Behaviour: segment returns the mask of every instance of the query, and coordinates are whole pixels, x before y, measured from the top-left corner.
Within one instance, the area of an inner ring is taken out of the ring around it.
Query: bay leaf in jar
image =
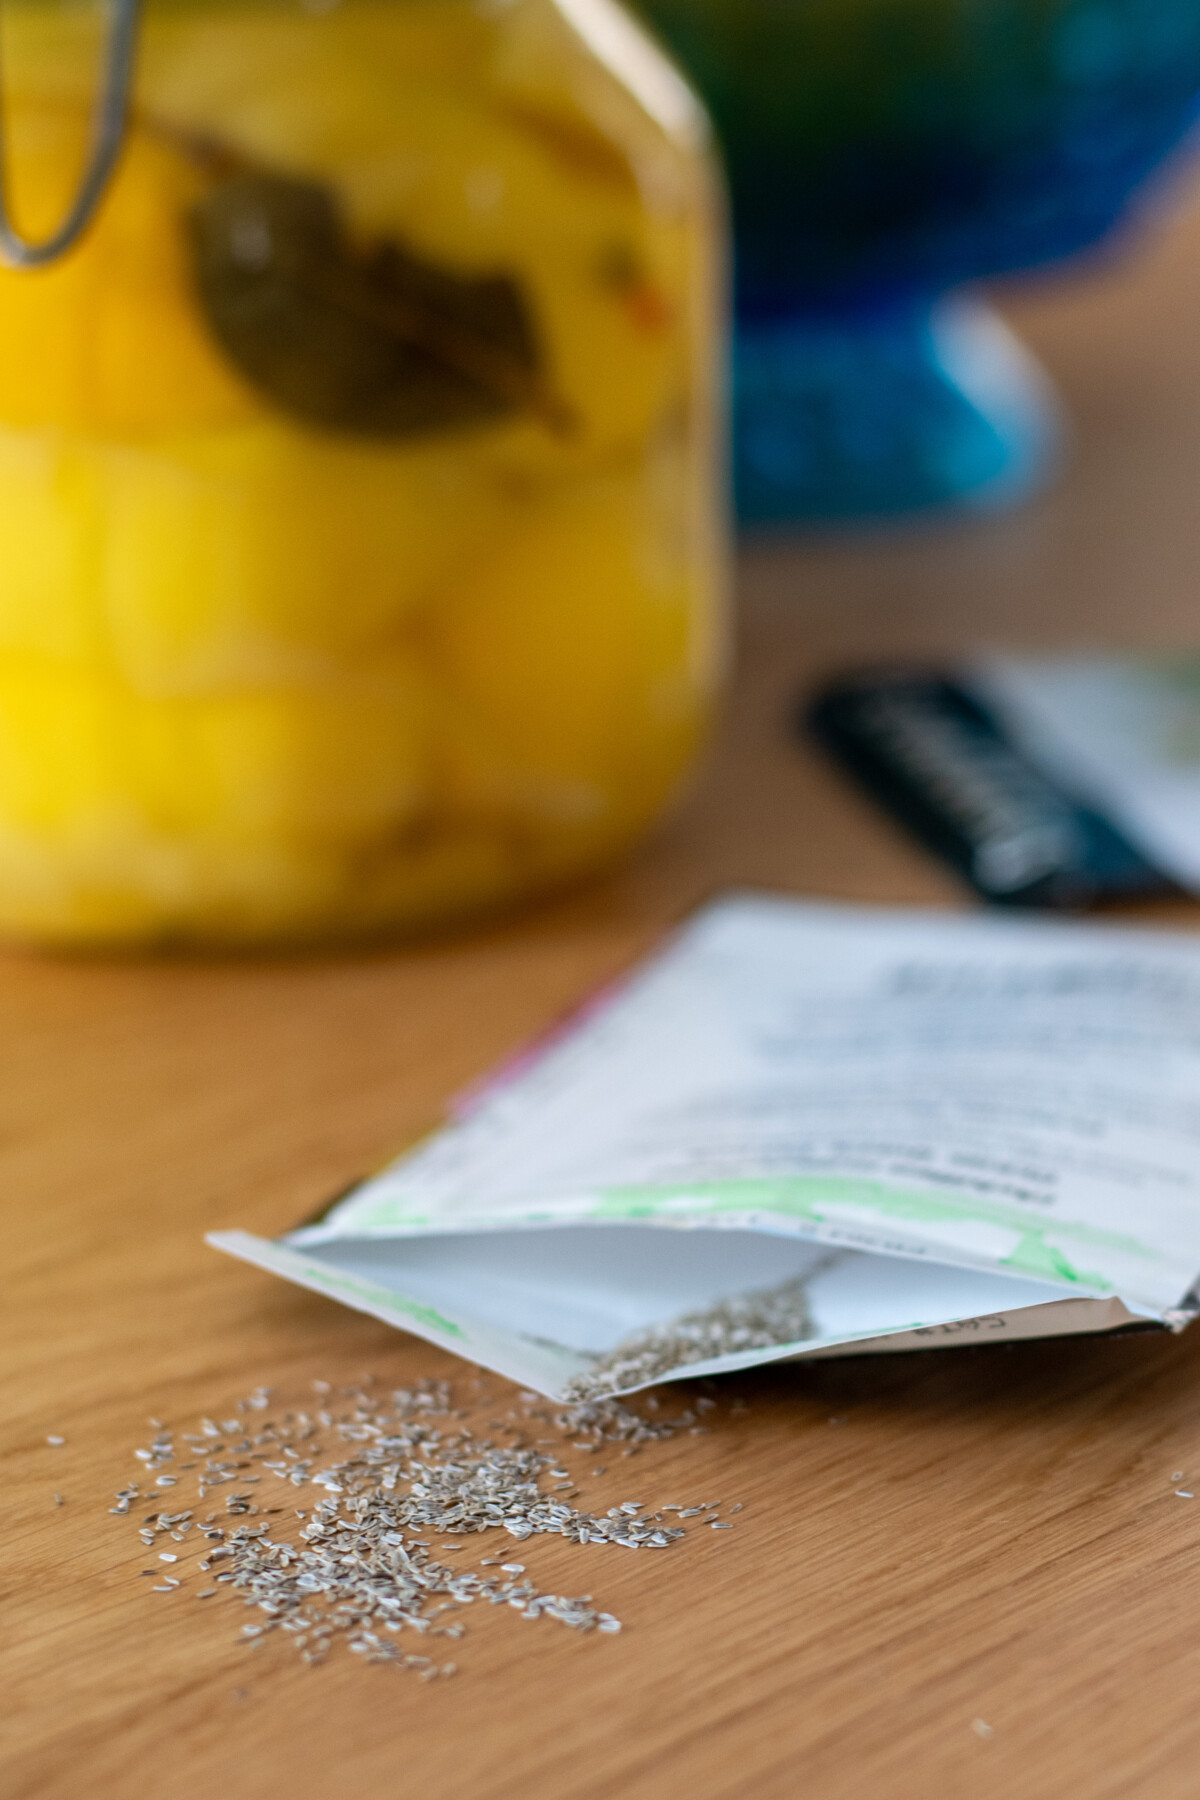
[[[198,292],[212,330],[230,358],[251,383],[283,410],[316,426],[379,438],[398,438],[468,426],[526,410],[558,433],[571,429],[570,413],[549,387],[531,311],[516,279],[504,273],[468,277],[434,264],[393,239],[357,246],[346,229],[334,193],[321,183],[252,170],[222,178],[192,210],[190,224]]]

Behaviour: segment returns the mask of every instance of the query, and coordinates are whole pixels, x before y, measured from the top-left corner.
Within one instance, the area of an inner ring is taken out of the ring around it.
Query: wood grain
[[[496,1614],[472,1620],[457,1679],[429,1687],[346,1658],[309,1673],[274,1640],[255,1655],[235,1645],[237,1605],[148,1593],[127,1523],[106,1512],[151,1414],[181,1423],[266,1381],[287,1392],[369,1371],[392,1385],[455,1368],[427,1347],[216,1256],[200,1242],[207,1227],[279,1230],[433,1117],[447,1096],[626,963],[697,898],[730,882],[885,900],[960,904],[959,894],[788,734],[792,695],[819,671],[874,654],[946,652],[968,642],[1181,644],[1200,637],[1200,216],[1185,204],[1135,260],[1022,298],[1009,309],[1055,373],[1077,423],[1073,461],[1058,487],[1020,513],[944,528],[757,546],[743,557],[743,668],[718,747],[691,798],[637,859],[611,880],[469,939],[350,958],[199,964],[0,959],[0,1167],[4,1205],[2,1795],[165,1800],[331,1800],[344,1794],[515,1800],[704,1800],[948,1796],[953,1800],[1193,1800],[1200,1749],[1200,1505],[1174,1497],[1180,1469],[1200,1486],[1200,1327],[1184,1338],[1060,1343],[840,1362],[738,1379],[748,1412],[715,1414],[710,1433],[651,1448],[596,1481],[596,1497],[744,1502],[735,1532],[698,1534],[661,1555],[535,1540],[521,1552],[536,1580],[594,1594],[627,1622],[621,1637],[584,1639]],[[1200,912],[1180,906],[1157,915],[1194,926]]]

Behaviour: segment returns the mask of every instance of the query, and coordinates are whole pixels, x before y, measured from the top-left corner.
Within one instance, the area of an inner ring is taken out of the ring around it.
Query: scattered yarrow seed
[[[562,1408],[530,1393],[484,1437],[471,1429],[445,1381],[383,1394],[367,1379],[349,1387],[314,1382],[315,1402],[273,1409],[270,1389],[260,1387],[237,1405],[235,1419],[202,1418],[194,1431],[175,1433],[155,1419],[152,1442],[133,1453],[140,1467],[109,1510],[125,1516],[138,1501],[152,1509],[132,1521],[144,1549],[166,1540],[183,1548],[157,1551],[160,1562],[179,1565],[178,1576],[162,1574],[152,1592],[175,1593],[194,1567],[207,1584],[194,1595],[205,1600],[231,1590],[262,1617],[242,1627],[241,1642],[258,1650],[272,1632],[285,1634],[308,1666],[319,1666],[337,1643],[366,1663],[389,1663],[428,1678],[455,1673],[456,1662],[438,1660],[438,1640],[463,1635],[459,1611],[479,1602],[503,1607],[530,1621],[546,1617],[579,1631],[620,1632],[620,1620],[594,1606],[590,1594],[572,1597],[538,1590],[522,1562],[486,1556],[477,1570],[439,1562],[432,1540],[501,1532],[521,1543],[542,1534],[630,1549],[667,1548],[687,1534],[679,1519],[717,1511],[710,1505],[648,1511],[645,1501],[624,1501],[600,1513],[572,1507],[560,1491],[568,1447],[592,1456],[601,1444],[618,1444],[626,1456],[692,1428],[716,1403],[701,1396],[676,1417],[647,1417],[611,1398],[590,1397]],[[189,1479],[212,1510],[205,1513],[185,1496]],[[552,1426],[557,1436],[529,1441],[537,1426]],[[154,1492],[182,1482],[177,1499]],[[451,1542],[439,1551],[460,1552],[470,1544]],[[415,1634],[424,1648],[418,1656],[409,1647]],[[291,1503],[305,1489],[303,1509]]]

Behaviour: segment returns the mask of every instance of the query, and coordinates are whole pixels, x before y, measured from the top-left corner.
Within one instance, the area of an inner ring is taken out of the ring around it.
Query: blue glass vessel
[[[736,238],[735,448],[739,514],[751,524],[886,514],[930,506],[999,504],[1035,486],[1053,463],[1057,434],[1053,398],[1035,363],[969,286],[986,277],[1063,259],[1109,233],[1139,186],[1191,129],[1200,99],[1200,0],[640,0],[641,9],[704,93],[723,141],[732,183]]]

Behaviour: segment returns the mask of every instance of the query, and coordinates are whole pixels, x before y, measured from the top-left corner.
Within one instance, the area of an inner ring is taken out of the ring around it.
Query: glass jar
[[[91,945],[289,943],[421,928],[566,882],[624,851],[674,792],[703,732],[721,670],[725,573],[719,415],[721,215],[703,117],[680,78],[609,0],[149,0],[122,156],[109,192],[79,245],[45,269],[0,271],[0,931],[34,941]],[[60,220],[85,162],[102,22],[86,0],[5,0],[5,112],[16,223],[35,234]]]

